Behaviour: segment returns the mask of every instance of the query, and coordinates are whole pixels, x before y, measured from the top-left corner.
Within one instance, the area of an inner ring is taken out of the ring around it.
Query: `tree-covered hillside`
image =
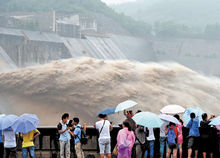
[[[96,17],[98,23],[102,23],[103,18],[99,18],[99,16],[102,17],[106,17],[107,20],[110,21],[114,22],[118,24],[130,33],[134,35],[141,36],[145,36],[150,34],[151,28],[149,25],[142,22],[135,21],[135,20],[123,14],[119,14],[110,8],[105,4],[99,0],[0,0],[0,12],[33,12],[46,12],[54,10],[59,12],[66,13],[74,13],[78,14],[79,13],[88,15]],[[116,29],[118,28],[113,28]]]
[[[121,12],[134,18],[137,20],[144,21],[144,22],[153,24],[156,22],[160,22],[171,21],[175,23],[182,24],[199,27],[206,27],[207,24],[211,24],[220,23],[220,1],[218,0],[152,0],[138,0],[135,2],[113,6],[112,6],[117,12],[121,13]]]

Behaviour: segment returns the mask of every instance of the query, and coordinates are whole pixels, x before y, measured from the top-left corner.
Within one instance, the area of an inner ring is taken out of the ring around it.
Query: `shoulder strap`
[[[80,126],[76,126],[75,128],[79,128],[81,131],[81,133],[82,135],[82,131]],[[76,137],[80,140],[81,142],[81,140],[77,134]],[[82,138],[82,137],[81,136],[81,138]]]
[[[137,136],[136,137],[137,142],[138,141],[140,145],[143,145]]]
[[[105,119],[102,127],[99,133],[99,135],[100,135],[102,131],[105,124]]]

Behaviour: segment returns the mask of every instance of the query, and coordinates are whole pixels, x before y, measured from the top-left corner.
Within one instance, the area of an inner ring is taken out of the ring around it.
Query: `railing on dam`
[[[59,144],[56,127],[39,127],[38,129],[41,133],[41,134],[35,141],[36,153],[36,157],[39,158],[59,158]],[[98,140],[97,136],[98,134],[97,130],[93,127],[88,127],[87,130],[87,134],[89,138],[88,144],[83,146],[83,150],[84,150],[86,154],[91,153],[97,155],[99,150],[98,147]],[[155,158],[158,158],[160,154],[159,153],[159,129],[155,129],[154,132],[156,140],[155,141]],[[183,148],[183,158],[187,158],[187,136],[188,132],[186,128],[183,128],[183,135],[184,139]],[[117,134],[120,129],[120,127],[114,127],[112,132],[111,133],[111,140],[112,150],[116,144],[116,140]],[[220,156],[219,146],[220,140],[219,136],[215,135],[216,139],[215,145],[216,149],[215,148],[214,158],[219,158]],[[71,143],[71,158],[74,158],[74,145],[72,140]],[[19,140],[18,143],[18,148],[19,152],[18,153],[18,157],[20,158],[21,154],[21,140]],[[200,151],[200,156],[197,158],[199,158],[203,157],[202,156]]]

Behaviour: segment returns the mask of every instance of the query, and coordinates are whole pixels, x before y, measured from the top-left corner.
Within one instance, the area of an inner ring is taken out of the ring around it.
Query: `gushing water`
[[[219,115],[220,109],[220,80],[214,79],[203,76],[183,66],[175,63],[137,63],[125,60],[112,61],[108,60],[101,60],[90,58],[82,58],[80,59],[71,59],[60,61],[56,61],[45,65],[22,69],[7,73],[0,73],[0,96],[8,105],[2,105],[1,109],[3,108],[5,113],[15,113],[20,114],[26,112],[30,112],[38,114],[41,120],[41,125],[55,125],[60,118],[60,115],[65,112],[69,112],[73,116],[79,116],[82,120],[92,125],[96,119],[96,114],[105,107],[113,107],[124,100],[131,99],[139,103],[136,109],[158,113],[161,108],[168,104],[178,104],[185,107],[198,106],[209,113]],[[123,118],[119,114],[113,115],[115,121]]]

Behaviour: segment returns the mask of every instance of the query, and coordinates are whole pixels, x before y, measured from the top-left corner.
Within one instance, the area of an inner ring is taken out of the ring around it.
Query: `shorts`
[[[100,140],[99,138],[99,144],[100,154],[111,154],[111,142],[109,138],[103,139],[105,138],[101,138]]]
[[[215,148],[215,144],[216,145],[214,140],[213,139],[209,137],[207,138],[202,138],[201,136],[200,143],[200,148],[202,152],[214,152]]]
[[[200,138],[198,137],[189,137],[188,142],[188,149],[198,150],[199,148],[199,144]]]
[[[178,149],[178,144],[169,144],[168,146],[171,150],[176,149]]]

